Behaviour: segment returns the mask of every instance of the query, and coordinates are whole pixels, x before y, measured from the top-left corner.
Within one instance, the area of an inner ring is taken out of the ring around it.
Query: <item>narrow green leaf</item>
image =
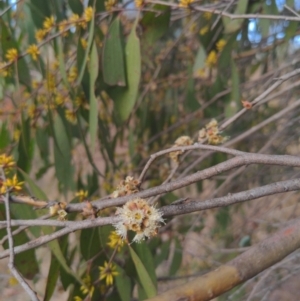
[[[175,250],[174,254],[170,268],[169,273],[171,275],[175,275],[176,273],[179,269],[181,265],[182,259],[182,248],[180,243],[178,239],[176,237],[175,242]]]
[[[30,7],[32,19],[34,23],[37,28],[41,28],[43,27],[43,23],[46,17],[50,17],[51,16],[51,12],[48,1],[43,2],[43,4],[42,6],[40,0],[30,0],[30,2],[28,2],[29,7]]]
[[[197,74],[198,71],[205,67],[206,53],[206,52],[201,43],[197,52],[197,53],[195,61],[193,68],[193,74]]]
[[[125,49],[126,72],[127,78],[127,88],[115,88],[111,93],[112,98],[115,103],[115,107],[118,114],[122,121],[125,121],[129,116],[135,104],[137,97],[138,93],[138,89],[141,75],[141,64],[140,43],[139,39],[136,33],[136,28],[139,16],[137,18],[134,24],[128,39]]]
[[[73,12],[74,13],[80,15],[78,16],[82,15],[83,11],[83,5],[81,1],[79,0],[68,0],[68,3],[70,7]]]
[[[63,45],[62,40],[60,36],[57,37],[58,52],[59,66],[60,74],[62,78],[63,82],[66,86],[69,91],[70,89],[70,87],[69,82],[67,78],[67,74],[65,66],[64,57],[63,53],[64,53],[63,49]]]
[[[151,11],[145,12],[145,13],[140,23],[141,23],[143,30],[143,35],[142,39],[145,40],[146,44],[148,45],[152,45],[157,40],[167,31],[169,27],[170,17],[170,7],[165,5],[157,4],[152,9],[156,11]],[[160,11],[160,13],[157,12]]]
[[[103,76],[104,82],[112,86],[126,86],[126,77],[124,61],[124,54],[123,47],[121,39],[120,18],[116,17],[109,27],[108,33],[105,39],[102,56]]]
[[[98,55],[96,47],[95,40],[92,45],[91,51],[89,68],[90,78],[89,85],[90,83],[90,100],[89,121],[89,130],[91,142],[91,152],[93,153],[95,148],[95,144],[97,135],[98,119],[98,115],[97,100],[95,94],[95,84],[98,74],[99,68]]]
[[[56,257],[52,254],[51,257],[51,261],[48,273],[47,282],[43,300],[45,301],[49,301],[51,298],[55,289],[57,281],[59,276],[59,272],[60,264]]]
[[[81,253],[84,259],[87,260],[91,259],[94,256],[100,252],[101,248],[101,243],[99,237],[99,233],[97,228],[92,228],[94,229],[84,229],[81,231],[80,238],[80,247]]]
[[[21,170],[20,171],[26,183],[27,184],[28,184],[31,195],[41,200],[47,201],[48,199],[46,195],[42,189],[37,185],[35,183],[30,177],[28,174]]]
[[[94,30],[95,20],[95,16],[93,15],[91,22],[90,20],[88,39],[87,48],[86,48],[83,60],[81,64],[81,66],[78,78],[77,79],[77,84],[78,86],[81,82],[84,75],[84,73],[86,66],[88,57],[92,44],[94,36]]]
[[[10,141],[9,131],[8,131],[6,122],[4,122],[1,127],[0,134],[0,150],[5,148],[5,147],[9,145]]]
[[[116,286],[120,297],[122,301],[127,301],[131,299],[131,293],[132,287],[130,279],[126,274],[124,270],[118,266],[117,267],[117,272],[119,273],[117,277],[116,275],[115,281],[116,279]]]
[[[236,65],[234,61],[232,59],[231,66],[231,80],[232,84],[231,97],[230,101],[227,104],[225,108],[225,116],[228,117],[233,116],[238,110],[241,106],[240,95],[240,89],[239,85],[240,85],[239,73]]]
[[[232,33],[238,31],[241,27],[244,21],[244,19],[231,19],[228,17],[223,16],[222,18],[225,29],[225,33]],[[246,13],[248,5],[248,1],[250,0],[239,0],[236,8],[234,14],[238,15]]]
[[[147,271],[143,263],[138,256],[131,246],[129,246],[130,254],[135,266],[138,276],[142,286],[146,293],[148,298],[150,298],[156,296],[157,290],[156,292],[156,288],[152,281],[152,280]]]
[[[15,262],[14,262],[17,269],[25,278],[29,279],[33,279],[38,272],[39,274],[39,266],[37,262],[34,249],[32,249],[15,255]],[[16,235],[14,235],[14,241],[15,245],[20,245],[25,244],[29,242],[29,240],[25,232],[21,232]],[[7,241],[4,244],[4,246],[7,250],[8,246],[8,245]]]
[[[71,149],[69,139],[65,129],[65,127],[59,115],[57,114],[54,119],[54,124],[53,125],[56,142],[54,145],[54,153],[55,165],[56,175],[60,185],[65,191],[68,189],[74,189],[73,168],[71,161]]]
[[[18,44],[14,39],[14,35],[6,25],[4,21],[0,18],[0,46],[2,49],[2,58],[4,62],[6,60],[5,56],[8,49],[14,48],[18,50],[18,53],[20,53],[19,45]],[[17,66],[18,77],[21,84],[24,84],[29,90],[31,87],[31,77],[30,75],[28,66],[24,58],[22,58],[16,62]]]

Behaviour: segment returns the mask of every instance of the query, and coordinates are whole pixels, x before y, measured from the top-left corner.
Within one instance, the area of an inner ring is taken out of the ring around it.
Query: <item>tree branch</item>
[[[297,221],[254,246],[247,251],[215,270],[197,278],[183,285],[174,288],[147,301],[177,301],[182,300],[205,301],[210,300],[222,294],[243,282],[253,277],[281,260],[296,250],[300,247],[300,220]]]

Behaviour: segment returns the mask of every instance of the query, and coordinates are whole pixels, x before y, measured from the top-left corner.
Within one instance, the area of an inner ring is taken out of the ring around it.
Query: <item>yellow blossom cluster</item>
[[[195,1],[193,0],[180,0],[179,7],[186,8]]]
[[[0,157],[0,168],[5,169],[3,170],[8,169],[9,169],[15,166],[16,165],[14,160],[12,156],[8,156],[5,154],[1,154]]]
[[[99,278],[100,281],[105,279],[106,285],[107,287],[112,285],[113,283],[113,277],[117,276],[119,274],[116,270],[116,266],[111,262],[104,261],[104,266],[101,267],[100,265],[99,269],[100,273]]]
[[[123,179],[118,186],[116,190],[112,193],[112,197],[115,198],[123,196],[128,195],[135,193],[139,191],[140,182],[132,177],[131,176],[127,176],[124,181]]]
[[[79,190],[80,191],[76,192],[75,197],[77,197],[81,203],[84,199],[86,199],[88,195],[88,191],[86,190],[81,190],[83,189]]]
[[[38,46],[35,44],[30,45],[27,49],[27,53],[31,55],[32,59],[35,61],[37,61],[37,58],[40,53]]]
[[[11,48],[9,49],[8,49],[5,55],[5,58],[9,61],[7,62],[11,63],[17,60],[18,58],[18,50],[15,48]]]
[[[135,3],[136,8],[141,8],[144,4],[144,0],[136,0],[134,1]]]
[[[61,34],[63,36],[67,36],[68,32],[68,28],[69,30],[74,24],[83,28],[86,28],[86,23],[91,21],[94,14],[94,10],[91,6],[87,6],[89,7],[86,7],[83,13],[82,17],[81,17],[77,14],[73,14],[67,19],[69,20],[62,20],[58,25],[57,23],[58,30]],[[46,17],[43,23],[43,28],[36,30],[35,35],[37,42],[41,42],[52,29],[56,26],[54,16],[49,16],[51,17]]]
[[[0,180],[0,194],[4,194],[10,192],[17,192],[21,190],[22,190],[22,184],[23,186],[24,182],[19,182],[18,178],[17,180],[17,175],[15,174],[12,178],[8,178],[3,181]]]
[[[209,144],[211,144],[215,145],[220,144],[224,142],[228,139],[228,137],[224,137],[220,135],[220,132],[218,127],[218,123],[216,119],[212,119],[206,126],[199,131],[198,137],[198,141],[201,143],[205,142],[207,140]]]
[[[210,51],[205,61],[205,65],[211,68],[212,66],[213,68],[216,64],[218,59],[217,52],[215,50],[211,50],[213,51]]]
[[[127,202],[123,207],[117,208],[116,215],[121,219],[114,226],[118,235],[125,240],[127,239],[127,233],[129,230],[136,233],[135,237],[133,238],[133,242],[139,242],[147,238],[154,237],[157,233],[158,228],[164,221],[161,212],[154,207],[148,204],[148,203],[145,199],[137,198]]]
[[[193,144],[193,140],[188,136],[182,136],[178,138],[177,138],[173,146],[171,147],[176,147],[192,145]],[[177,163],[179,162],[179,158],[183,153],[183,151],[174,151],[169,154],[169,156],[173,162]]]
[[[86,295],[87,295],[91,298],[93,295],[95,288],[92,283],[90,275],[86,275],[82,280],[83,284],[80,288],[81,292]]]
[[[105,7],[106,11],[111,11],[116,4],[118,2],[115,0],[108,0],[104,2]]]
[[[109,242],[106,244],[112,249],[117,249],[117,250],[119,253],[124,244],[124,241],[121,236],[117,234],[116,231],[112,231],[109,236],[108,238]]]

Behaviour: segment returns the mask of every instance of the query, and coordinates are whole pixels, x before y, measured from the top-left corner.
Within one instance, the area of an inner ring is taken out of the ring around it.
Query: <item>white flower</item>
[[[152,206],[148,204],[145,199],[138,198],[127,202],[123,207],[117,208],[116,213],[117,216],[121,217],[120,221],[114,224],[117,234],[121,236],[124,239],[126,239],[128,230],[136,232],[133,242],[139,242],[147,238],[153,237],[157,234],[157,230],[160,224],[164,222],[162,215],[159,210]]]

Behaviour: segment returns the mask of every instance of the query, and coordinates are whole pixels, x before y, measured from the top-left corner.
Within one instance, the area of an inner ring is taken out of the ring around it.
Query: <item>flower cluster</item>
[[[17,175],[15,174],[12,178],[8,178],[3,181],[0,180],[0,195],[9,192],[17,192],[21,190],[22,190],[22,184],[23,186],[24,182],[19,182],[18,178],[17,180]]]
[[[195,1],[193,0],[180,0],[179,7],[186,8]]]
[[[219,131],[218,124],[217,120],[213,119],[206,125],[206,126],[199,131],[198,137],[198,141],[201,143],[205,142],[207,140],[209,144],[211,144],[215,145],[220,144],[224,142],[228,139],[228,137],[224,137],[220,135],[221,132]]]
[[[99,269],[100,273],[99,278],[100,281],[105,279],[107,287],[112,285],[113,283],[113,277],[117,276],[119,274],[116,270],[116,266],[113,263],[105,261],[103,267],[100,266]]]
[[[144,2],[144,0],[136,0],[134,1],[135,3],[136,8],[141,8],[143,6]]]
[[[116,190],[112,193],[112,197],[115,198],[123,196],[128,195],[135,193],[139,191],[140,181],[137,180],[130,176],[127,176],[124,181],[123,179],[118,186]]]
[[[178,138],[177,138],[173,146],[171,147],[176,147],[192,145],[193,144],[193,140],[188,136],[182,136]],[[169,156],[173,162],[177,163],[179,162],[179,158],[183,153],[183,151],[175,151],[170,153]]]
[[[156,235],[159,224],[164,222],[161,212],[154,207],[148,204],[148,203],[145,199],[137,198],[127,202],[124,206],[116,209],[116,215],[120,217],[120,221],[115,224],[116,232],[122,239],[127,239],[127,233],[129,230],[136,233],[135,237],[133,238],[133,242],[139,242],[147,238],[152,237]]]
[[[108,238],[109,242],[106,244],[112,249],[116,249],[117,247],[117,250],[119,253],[124,244],[124,241],[121,236],[117,234],[116,231],[112,231],[109,236]]]
[[[116,4],[118,2],[115,0],[108,0],[104,2],[105,7],[106,11],[111,11]]]

